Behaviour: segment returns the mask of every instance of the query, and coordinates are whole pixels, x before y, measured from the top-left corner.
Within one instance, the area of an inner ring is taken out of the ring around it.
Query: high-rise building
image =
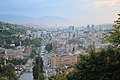
[[[90,31],[90,25],[87,25],[87,30]]]
[[[91,31],[94,31],[95,30],[95,26],[93,25],[91,25]]]
[[[69,26],[69,31],[71,31],[71,32],[75,30],[74,26]]]

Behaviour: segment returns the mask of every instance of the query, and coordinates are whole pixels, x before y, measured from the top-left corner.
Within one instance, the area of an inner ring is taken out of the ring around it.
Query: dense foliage
[[[28,59],[29,58],[26,58],[22,59],[10,59],[6,60],[7,63],[11,63],[15,65],[25,65],[27,63]],[[0,60],[0,64],[4,64],[4,59],[1,58]]]
[[[118,18],[119,19],[113,22],[117,23],[112,27],[115,29],[110,30],[106,35],[106,37],[107,41],[111,43],[116,46],[120,45],[120,18]],[[120,13],[119,16],[120,17]]]
[[[32,39],[31,41],[30,37],[28,37],[23,40],[21,40],[22,44],[22,45],[26,45],[27,46],[31,44],[32,43]]]
[[[27,63],[28,59],[29,58],[24,58],[26,59],[15,59],[7,60],[7,63],[11,63],[15,65],[25,65]]]
[[[109,48],[105,50],[102,50],[102,51],[95,54],[92,54],[92,53],[89,55],[81,55],[80,60],[76,65],[76,71],[68,74],[67,78],[69,79],[67,80],[119,80],[120,78],[120,50],[117,48]]]
[[[32,53],[31,51],[30,58],[32,58],[33,59],[36,55],[37,54],[35,46],[33,49],[32,47]]]
[[[50,43],[46,45],[45,49],[49,52],[52,50],[52,43]]]
[[[66,72],[64,71],[63,71],[56,73],[56,74],[49,77],[48,79],[51,80],[66,80]]]
[[[37,38],[33,39],[29,38],[32,36],[28,35],[29,36],[24,39],[23,39],[18,35],[22,34],[26,34],[26,28],[24,26],[20,25],[12,24],[8,23],[0,22],[0,47],[9,48],[15,48],[16,46],[20,46],[20,40],[22,44],[23,45],[27,46],[33,44],[37,47],[39,47],[41,42],[41,38]],[[11,46],[11,44],[15,44],[15,46]]]
[[[12,24],[8,23],[0,22],[0,47],[9,48],[13,48],[15,47],[9,45],[11,44],[15,44],[15,46],[19,46],[20,44],[19,43],[21,39],[20,40],[19,34],[25,34],[26,32],[26,30],[24,26],[20,25]]]
[[[36,38],[32,40],[32,44],[36,45],[34,46],[36,47],[40,47],[40,46],[42,39],[40,38]]]
[[[38,56],[37,58],[36,56],[35,63],[33,69],[33,76],[35,80],[44,80],[45,78],[43,72],[43,63],[42,58]]]
[[[15,69],[13,65],[11,64],[7,64],[7,65],[0,67],[0,75],[2,75],[1,78],[0,76],[1,80],[3,79],[4,80],[18,80],[17,77],[15,73]]]
[[[0,79],[1,80],[9,80],[5,77],[1,76]]]

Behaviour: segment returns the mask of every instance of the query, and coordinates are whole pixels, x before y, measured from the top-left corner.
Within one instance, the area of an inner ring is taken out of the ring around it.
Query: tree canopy
[[[32,40],[32,44],[36,45],[34,46],[36,47],[40,47],[40,46],[42,39],[40,38],[36,38]]]
[[[1,78],[5,78],[6,77],[6,80],[9,79],[9,80],[17,80],[17,77],[15,73],[15,69],[14,66],[12,64],[8,64],[2,67],[1,67],[0,73],[1,75],[4,75],[4,76],[2,76]],[[4,76],[6,76],[4,77]]]
[[[52,43],[50,43],[46,45],[45,49],[49,52],[52,50]]]
[[[0,77],[0,80],[9,80],[5,77]]]
[[[69,79],[67,80],[119,80],[120,78],[120,50],[118,50],[118,48],[110,48],[106,50],[102,50],[102,51],[95,54],[83,55],[81,55],[80,60],[76,65],[76,71],[68,74],[67,78]]]
[[[120,45],[120,13],[119,16],[118,20],[114,21],[115,25],[112,27],[115,29],[110,30],[106,35],[106,40],[116,46]]]
[[[44,78],[43,71],[43,63],[42,58],[38,56],[38,57],[35,58],[35,63],[33,69],[33,76],[35,80],[44,80],[45,76]]]

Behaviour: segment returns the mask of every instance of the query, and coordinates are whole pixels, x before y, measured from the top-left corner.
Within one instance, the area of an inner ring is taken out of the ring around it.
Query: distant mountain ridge
[[[56,16],[50,16],[36,17],[30,17],[26,16],[12,15],[4,14],[0,14],[0,21],[8,22],[12,23],[21,24],[29,23],[40,24],[50,25],[55,24],[53,25],[58,24],[69,23],[69,20],[65,19],[67,18]]]

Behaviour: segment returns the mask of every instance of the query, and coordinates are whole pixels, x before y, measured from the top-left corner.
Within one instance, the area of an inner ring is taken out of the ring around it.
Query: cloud
[[[120,2],[119,0],[111,0],[109,4],[112,6],[118,5]]]
[[[90,3],[87,5],[91,6],[100,7],[102,6],[107,7],[119,6],[120,2],[120,0],[90,0]]]

